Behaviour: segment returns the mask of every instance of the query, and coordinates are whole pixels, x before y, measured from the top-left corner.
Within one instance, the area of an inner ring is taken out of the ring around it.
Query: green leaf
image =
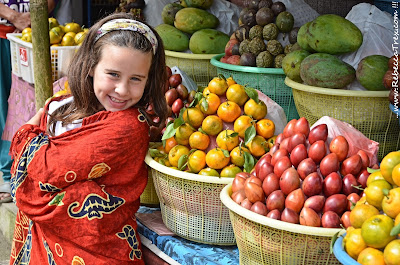
[[[183,155],[179,158],[178,163],[178,169],[181,170],[187,165],[188,155]]]
[[[370,174],[376,172],[380,170],[381,169],[374,169],[367,167],[368,174],[369,172]]]
[[[150,148],[149,151],[150,155],[152,158],[159,157],[164,157],[164,154],[162,153],[157,149]]]
[[[201,103],[201,107],[205,110],[203,111],[207,111],[209,107],[209,105],[206,99],[200,101]]]
[[[230,134],[229,137],[235,137],[239,134],[236,132],[234,132]]]
[[[176,130],[180,125],[184,124],[184,121],[181,115],[179,116],[174,121],[173,126]]]
[[[253,88],[245,86],[245,91],[247,95],[257,103],[259,102],[258,95],[257,91]]]
[[[174,128],[174,123],[170,122],[172,123],[169,123],[162,137],[162,139],[163,141],[168,139],[174,136],[176,132],[176,128]],[[164,145],[165,147],[165,144]]]
[[[206,135],[209,135],[200,127],[199,126],[198,131]]]
[[[337,232],[337,234],[336,232],[332,238],[330,245],[330,252],[332,255],[333,251],[333,247],[335,243],[338,238],[340,233],[342,232],[340,231]]]
[[[203,95],[201,92],[196,92],[195,97],[194,95],[194,100],[190,103],[189,107],[193,107],[197,105],[204,96]]]
[[[220,151],[221,149],[225,157],[230,157],[230,155],[229,151],[221,148]]]
[[[390,236],[395,236],[399,234],[400,234],[400,222],[399,224],[393,227],[390,233]]]
[[[244,166],[244,171],[249,173],[253,169],[255,164],[255,160],[253,156],[249,153],[247,152],[243,152],[244,157],[245,161]]]
[[[245,132],[245,145],[248,145],[256,135],[256,130],[254,126],[251,126],[247,128]]]

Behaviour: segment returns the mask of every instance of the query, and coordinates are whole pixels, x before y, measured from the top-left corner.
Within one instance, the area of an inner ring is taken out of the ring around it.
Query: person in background
[[[25,28],[30,27],[31,23],[29,9],[29,1],[9,0],[8,1],[0,0],[0,110],[0,136],[2,135],[6,122],[8,107],[8,98],[10,94],[11,82],[11,60],[10,43],[6,38],[6,33],[16,33],[20,32]],[[0,171],[2,172],[3,182],[0,186],[0,203],[5,202],[9,202],[12,200],[10,192],[10,169],[12,162],[11,158],[9,155],[10,142],[5,140],[0,140]],[[58,0],[48,0],[48,9],[50,13],[57,4]]]
[[[144,160],[149,146],[149,120],[145,110],[149,104],[153,104],[155,112],[164,123],[168,112],[163,90],[167,77],[164,49],[162,41],[156,31],[144,23],[134,20],[128,13],[117,13],[104,18],[91,27],[84,41],[72,60],[67,76],[72,94],[54,98],[30,120],[17,131],[12,140],[11,148],[13,159],[11,186],[18,210],[10,264],[24,264],[28,260],[33,264],[144,264],[141,245],[135,215],[140,205],[140,197],[147,183],[147,170]]]

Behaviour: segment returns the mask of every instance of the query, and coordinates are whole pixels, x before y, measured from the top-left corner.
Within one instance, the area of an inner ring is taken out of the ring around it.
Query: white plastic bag
[[[357,26],[363,34],[363,42],[359,49],[355,52],[339,56],[340,59],[357,69],[359,62],[364,58],[370,55],[382,55],[390,57],[394,54],[391,48],[394,35],[393,18],[389,13],[382,11],[375,6],[367,3],[361,3],[354,6],[347,15],[346,18]],[[367,90],[356,80],[346,87],[347,89],[354,90]]]

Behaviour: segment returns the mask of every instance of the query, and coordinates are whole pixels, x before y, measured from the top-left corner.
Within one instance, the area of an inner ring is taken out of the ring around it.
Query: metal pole
[[[33,34],[32,35],[33,57],[34,76],[35,96],[36,109],[38,110],[44,106],[46,100],[53,95],[52,86],[51,64],[50,57],[50,46],[49,33],[47,0],[32,0],[30,4],[31,26]]]

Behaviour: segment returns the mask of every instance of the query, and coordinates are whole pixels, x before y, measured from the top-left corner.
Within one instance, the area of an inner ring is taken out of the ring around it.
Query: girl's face
[[[127,109],[135,105],[142,97],[148,77],[149,70],[151,65],[152,56],[151,52],[146,53],[130,48],[111,45],[105,45],[102,49],[102,54],[99,62],[95,67],[90,74],[93,77],[94,91],[97,98],[105,110],[114,112]]]

